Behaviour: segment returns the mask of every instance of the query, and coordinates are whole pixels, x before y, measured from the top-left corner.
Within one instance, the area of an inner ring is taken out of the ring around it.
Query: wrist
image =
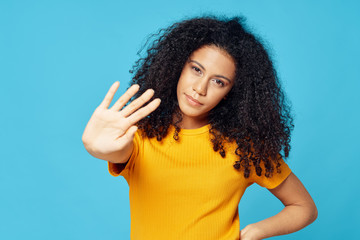
[[[259,240],[263,239],[262,237],[262,233],[261,229],[258,228],[256,224],[249,224],[242,230],[241,231],[241,240]]]

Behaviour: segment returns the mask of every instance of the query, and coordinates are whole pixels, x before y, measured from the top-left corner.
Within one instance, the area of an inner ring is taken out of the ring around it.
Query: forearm
[[[303,205],[294,204],[285,207],[282,211],[275,215],[269,218],[263,220],[259,222],[246,226],[241,232],[241,239],[244,240],[249,239],[253,240],[257,240],[290,233],[295,232],[305,227],[313,222],[317,218],[317,213],[316,206],[312,204]]]

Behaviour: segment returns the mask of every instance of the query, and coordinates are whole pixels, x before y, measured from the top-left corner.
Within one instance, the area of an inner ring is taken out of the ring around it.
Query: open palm
[[[145,117],[155,110],[160,105],[160,99],[155,99],[145,106],[144,106],[152,97],[154,93],[153,89],[149,89],[138,98],[133,101],[128,105],[124,107],[139,89],[139,85],[133,85],[117,100],[113,106],[109,108],[112,100],[119,86],[119,82],[117,80],[110,88],[103,101],[96,109],[90,119],[84,131],[82,138],[84,145],[89,152],[99,154],[107,154],[122,150],[132,142],[135,133],[137,129],[135,125],[138,121]]]

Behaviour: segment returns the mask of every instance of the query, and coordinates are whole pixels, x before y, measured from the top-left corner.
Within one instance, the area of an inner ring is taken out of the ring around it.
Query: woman
[[[317,216],[316,206],[306,189],[284,161],[290,150],[290,134],[293,127],[292,119],[272,63],[261,41],[248,31],[240,18],[224,19],[213,17],[191,19],[176,23],[159,33],[158,37],[147,51],[147,55],[136,63],[131,87],[109,108],[119,83],[115,82],[87,124],[82,138],[87,151],[94,156],[107,161],[110,173],[114,176],[122,175],[128,181],[130,192],[131,224],[131,239],[261,239],[294,232],[313,222]],[[284,204],[284,209],[274,216],[247,226],[240,231],[239,226],[238,204],[245,190],[254,182],[266,188]]]

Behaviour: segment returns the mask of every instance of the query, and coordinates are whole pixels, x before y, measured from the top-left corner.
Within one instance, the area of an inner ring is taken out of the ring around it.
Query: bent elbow
[[[308,212],[308,221],[309,223],[307,224],[310,224],[316,220],[318,216],[318,210],[314,202],[312,202],[312,204],[307,208],[309,209]]]

